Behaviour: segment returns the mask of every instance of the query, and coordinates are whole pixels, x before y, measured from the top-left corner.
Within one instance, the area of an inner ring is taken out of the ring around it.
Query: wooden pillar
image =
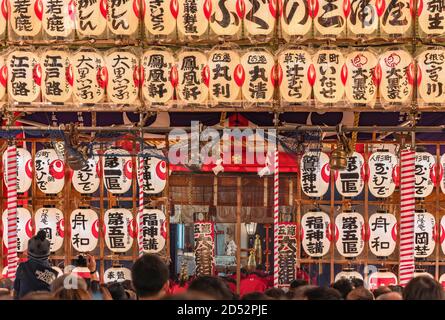
[[[236,291],[238,295],[240,292],[240,280],[241,273],[240,275],[241,263],[241,178],[239,175],[237,178],[237,198],[236,221],[236,231],[235,235],[236,239],[235,241],[237,245],[236,260]]]

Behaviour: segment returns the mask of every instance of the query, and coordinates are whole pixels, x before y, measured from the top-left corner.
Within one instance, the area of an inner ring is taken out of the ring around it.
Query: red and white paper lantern
[[[19,50],[12,51],[8,56],[6,63],[8,71],[8,85],[7,89],[10,99],[10,100],[22,103],[31,103],[37,100],[40,96],[40,89],[42,78],[42,72],[40,62],[40,58],[30,49],[29,51]]]
[[[305,195],[310,197],[315,198],[323,197],[328,190],[330,182],[330,170],[329,159],[328,155],[323,152],[308,151],[301,157],[300,164],[300,180],[301,188]]]
[[[337,251],[345,258],[354,258],[360,255],[364,248],[365,242],[365,231],[366,233],[364,218],[360,213],[354,212],[343,212],[336,216],[335,221],[335,238]]]
[[[430,213],[423,210],[416,210],[414,217],[415,217],[414,224],[414,258],[426,258],[430,256],[433,252],[435,247],[436,235],[436,222],[434,216]]]
[[[122,208],[113,208],[106,211],[104,217],[105,241],[106,245],[111,252],[116,253],[122,253],[126,252],[131,249],[135,235],[135,226],[133,222],[133,216],[130,210]]]
[[[1,1],[0,2],[0,35],[3,39],[5,37],[6,29],[7,31],[8,15],[8,0],[3,0]]]
[[[84,166],[79,170],[73,170],[72,175],[72,179],[71,179],[74,189],[81,194],[91,194],[95,193],[98,189],[100,185],[100,163],[98,157],[94,157],[88,159],[84,164]]]
[[[416,152],[415,157],[415,198],[425,198],[431,194],[434,188],[436,180],[436,158],[431,154],[427,152]]]
[[[440,47],[428,49],[419,54],[416,59],[418,68],[417,71],[417,87],[420,108],[425,104],[439,105],[445,103],[445,90],[444,86],[445,78],[445,50]]]
[[[65,181],[65,165],[64,160],[60,159],[55,149],[43,149],[38,151],[35,155],[34,164],[34,170],[37,187],[38,187],[40,191],[46,194],[56,194],[62,191]]]
[[[385,198],[390,197],[393,193],[400,180],[399,173],[398,159],[396,155],[386,150],[382,150],[371,153],[368,162],[369,173],[368,182],[368,189],[373,196],[377,198]]]
[[[438,236],[442,251],[442,253],[444,253],[445,255],[445,240],[445,216],[442,216],[441,220],[440,218],[439,234],[435,236]]]
[[[178,75],[177,94],[178,99],[186,103],[206,103],[208,99],[209,89],[209,83],[210,71],[207,65],[207,56],[203,52],[196,50],[184,50],[179,53],[177,57],[177,64],[176,66]]]
[[[6,57],[2,55],[1,57],[0,55],[0,101],[6,100],[7,96],[6,91],[8,84],[8,80],[7,82],[8,76],[8,68],[5,61]]]
[[[158,209],[144,209],[142,214],[138,214],[137,219],[138,231],[140,240],[139,244],[141,252],[153,254],[161,252],[165,248],[167,236],[167,221],[164,212]]]
[[[383,257],[389,257],[394,251],[396,247],[397,241],[397,229],[398,227],[397,222],[397,218],[393,214],[383,211],[379,211],[373,214],[369,217],[368,228],[368,233],[369,237],[368,242],[371,253],[380,258]]]
[[[370,290],[374,290],[382,286],[398,285],[398,281],[397,276],[393,273],[386,270],[379,270],[379,271],[372,273],[371,274],[368,278],[368,289]]]
[[[313,19],[310,3],[310,0],[278,0],[279,5],[280,9],[280,23],[282,36],[288,41],[292,38],[299,38],[307,36],[311,30]]]
[[[212,10],[210,18],[210,27],[214,34],[218,36],[229,37],[234,37],[240,34],[242,29],[242,24],[246,11],[245,0],[233,0],[229,1],[225,0],[211,0],[211,6]]]
[[[263,37],[272,37],[275,27],[276,20],[278,15],[278,5],[276,0],[244,0],[246,9],[245,10],[246,13],[244,23],[244,30],[245,34],[248,38]]]
[[[98,242],[99,232],[99,221],[97,213],[93,210],[88,208],[81,208],[73,211],[70,216],[71,234],[71,243],[73,247],[76,251],[85,253],[93,251],[96,247]]]
[[[376,2],[379,0],[351,0],[353,1],[346,1],[351,3],[348,11],[346,11],[347,15],[347,29],[349,35],[360,36],[369,36],[376,33],[378,29],[379,21],[379,16],[377,11]]]
[[[45,33],[47,37],[52,38],[69,38],[73,34],[75,21],[75,9],[74,0],[41,0],[43,4],[42,25]]]
[[[163,191],[166,185],[167,176],[168,174],[167,169],[167,165],[166,161],[155,157],[144,156],[139,158],[139,161],[143,161],[143,170],[142,174],[143,180],[143,189],[144,193],[149,194],[158,194]],[[138,177],[139,175],[139,165],[138,167]]]
[[[17,243],[16,252],[26,252],[28,245],[28,240],[33,236],[32,219],[30,211],[28,209],[21,207],[17,207]],[[8,246],[8,234],[7,230],[8,222],[8,208],[2,213],[3,237],[3,242],[7,249]]]
[[[377,0],[376,7],[380,17],[380,28],[382,33],[389,35],[393,37],[407,36],[409,31],[412,26],[415,9],[413,6],[414,1],[410,0],[393,0],[389,1],[381,0]]]
[[[142,1],[138,0],[118,1],[112,0],[108,0],[107,3],[107,22],[109,31],[113,34],[117,36],[130,36],[135,35],[139,29],[139,21],[142,17],[141,9],[140,7]]]
[[[445,31],[445,5],[441,1],[431,0],[417,0],[417,12],[418,18],[417,22],[419,30],[426,36],[436,36],[443,35]]]
[[[303,215],[301,222],[301,232],[302,246],[304,250],[310,257],[319,258],[324,256],[329,253],[330,245],[332,239],[331,234],[332,229],[331,226],[329,215],[324,212],[320,211],[310,211]]]
[[[69,53],[68,51],[55,49],[56,50],[46,50],[41,56],[42,71],[43,77],[42,94],[44,99],[50,102],[57,102],[62,103],[72,99],[73,83],[73,68],[71,64]]]
[[[123,194],[127,192],[130,188],[132,184],[133,172],[133,166],[132,159],[128,151],[122,149],[116,148],[106,150],[102,158],[102,162],[104,185],[108,191],[114,194]]]
[[[43,230],[46,232],[47,239],[50,241],[50,252],[56,252],[62,247],[64,240],[65,231],[64,230],[64,216],[61,210],[57,208],[51,207],[44,207],[38,209],[35,213],[34,219],[35,223],[35,228],[36,232]]]
[[[209,21],[212,9],[212,4],[211,0],[178,0],[179,7],[177,21],[177,28],[180,39],[199,39],[199,37],[203,37],[207,32],[209,27]]]
[[[364,178],[365,172],[363,155],[357,152],[353,152],[351,156],[347,158],[347,165],[345,169],[336,171],[335,174],[336,180],[335,182],[337,191],[344,197],[355,197],[361,194],[364,186]]]
[[[33,163],[30,152],[23,148],[17,148],[17,193],[24,193],[30,189],[32,182],[33,167]],[[6,150],[3,154],[3,168],[7,168],[6,164],[7,158],[7,153]],[[5,171],[4,176],[4,181],[7,185],[7,175]]]
[[[9,34],[11,39],[15,39],[15,36],[21,37],[34,37],[38,36],[42,28],[42,20],[44,8],[43,5],[43,0],[32,0],[28,1],[14,0],[7,0],[2,5],[2,12],[4,11],[7,3],[7,7],[9,24]]]
[[[351,5],[349,0],[310,0],[311,4],[313,8],[314,22],[314,26],[316,31],[319,35],[324,36],[328,36],[337,37],[343,34],[346,29],[346,18],[351,10],[350,5]]]

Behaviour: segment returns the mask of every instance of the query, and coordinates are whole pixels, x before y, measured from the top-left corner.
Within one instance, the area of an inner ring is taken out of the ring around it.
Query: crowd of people
[[[146,254],[140,257],[134,264],[132,268],[132,281],[114,282],[102,285],[97,278],[96,262],[93,256],[86,256],[85,265],[90,272],[79,274],[66,274],[59,277],[49,263],[49,242],[46,238],[44,232],[40,232],[30,240],[28,247],[28,260],[19,265],[14,282],[7,278],[0,279],[0,300],[18,299],[23,300],[184,300],[335,300],[445,300],[445,293],[440,283],[429,277],[421,276],[412,279],[404,288],[400,286],[382,286],[372,291],[366,289],[362,280],[342,278],[328,287],[310,285],[306,278],[293,281],[287,291],[279,288],[268,287],[268,281],[264,279],[258,273],[248,273],[245,269],[240,285],[240,293],[236,294],[236,284],[231,277],[202,276],[196,277],[190,281],[171,281],[168,267],[159,256]]]

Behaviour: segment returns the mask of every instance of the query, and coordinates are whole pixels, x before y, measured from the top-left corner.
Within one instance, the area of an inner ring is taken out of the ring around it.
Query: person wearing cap
[[[28,241],[28,260],[19,264],[16,274],[16,278],[14,282],[14,298],[18,300],[30,292],[37,291],[50,291],[50,286],[57,276],[57,272],[51,267],[48,259],[50,254],[50,242],[46,238],[46,233],[44,230],[40,230],[37,234]]]

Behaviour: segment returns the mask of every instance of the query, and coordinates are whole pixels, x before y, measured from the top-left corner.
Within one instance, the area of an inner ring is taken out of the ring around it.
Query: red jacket
[[[249,275],[240,281],[240,296],[253,292],[264,292],[267,288],[267,286],[262,278],[254,274]]]

